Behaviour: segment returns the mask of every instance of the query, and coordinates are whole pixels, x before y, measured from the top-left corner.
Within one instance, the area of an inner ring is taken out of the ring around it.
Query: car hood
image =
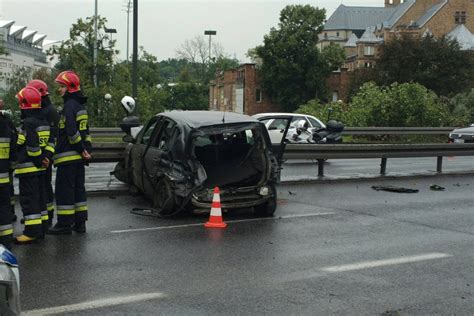
[[[462,128],[453,130],[451,133],[462,134],[474,134],[474,127],[468,127],[466,128]]]

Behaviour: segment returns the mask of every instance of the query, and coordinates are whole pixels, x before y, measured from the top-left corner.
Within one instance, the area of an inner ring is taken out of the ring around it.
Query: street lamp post
[[[209,35],[209,63],[211,63],[211,37],[212,35],[216,35],[217,32],[214,30],[205,30],[204,33],[204,35]]]
[[[94,87],[97,87],[97,57],[98,51],[97,53],[98,47],[98,42],[97,44],[98,36],[98,25],[97,21],[98,15],[98,0],[95,0],[95,5],[94,24],[94,35],[93,64],[94,68],[93,71],[93,75]]]
[[[111,34],[110,35],[110,39],[112,42],[112,34],[116,34],[117,32],[117,30],[113,28],[109,28],[105,27],[104,28],[105,33]]]

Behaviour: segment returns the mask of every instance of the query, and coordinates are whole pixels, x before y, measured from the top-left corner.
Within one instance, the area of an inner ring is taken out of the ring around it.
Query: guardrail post
[[[317,159],[318,163],[318,177],[324,177],[324,159]]]
[[[442,172],[442,166],[443,158],[442,156],[438,156],[437,159],[437,172],[440,173]]]
[[[386,173],[387,158],[381,158],[380,173],[381,175],[385,175]]]

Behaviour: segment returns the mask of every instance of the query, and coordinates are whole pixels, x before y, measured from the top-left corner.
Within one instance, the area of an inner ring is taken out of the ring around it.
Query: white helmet
[[[132,97],[128,96],[124,96],[121,101],[121,103],[124,108],[127,112],[129,114],[130,114],[134,111],[135,107],[135,101]]]

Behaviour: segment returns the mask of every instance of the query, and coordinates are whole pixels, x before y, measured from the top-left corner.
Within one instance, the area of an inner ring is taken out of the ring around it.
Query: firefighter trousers
[[[88,218],[88,213],[87,200],[85,186],[85,165],[81,162],[76,163],[71,163],[63,165],[58,165],[56,173],[55,194],[57,217],[57,223],[61,226],[70,226],[75,223],[84,223]]]
[[[45,197],[49,223],[51,223],[54,217],[54,195],[52,183],[52,164],[50,164],[46,171],[44,179]]]
[[[9,184],[0,186],[0,243],[7,245],[12,243],[13,237],[13,231],[11,210],[10,201],[10,191],[11,189]]]
[[[44,232],[43,230],[41,213],[42,209],[41,193],[43,185],[42,178],[44,174],[38,173],[34,173],[30,175],[22,175],[19,179],[20,203],[25,221],[23,234],[29,237],[36,238],[43,236]]]

